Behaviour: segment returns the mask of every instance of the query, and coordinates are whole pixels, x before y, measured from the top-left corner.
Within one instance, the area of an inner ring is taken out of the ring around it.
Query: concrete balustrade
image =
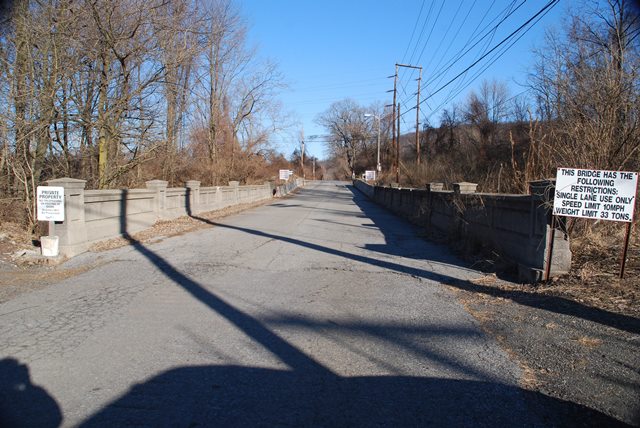
[[[147,229],[160,220],[168,220],[187,215],[195,215],[236,205],[256,202],[273,198],[275,189],[280,197],[303,185],[302,179],[292,180],[282,185],[275,186],[268,182],[261,185],[252,185],[240,186],[238,182],[230,182],[228,186],[200,187],[200,181],[190,180],[185,183],[185,187],[168,188],[168,182],[161,180],[148,181],[144,189],[85,190],[86,181],[69,178],[62,178],[47,181],[47,185],[65,187],[65,220],[61,222],[49,222],[48,235],[59,237],[59,254],[66,257],[72,257],[86,251],[90,245],[96,242],[120,236],[126,236]]]
[[[530,194],[526,195],[476,193],[476,183],[453,183],[454,191],[444,191],[442,183],[431,183],[424,189],[415,189],[372,186],[360,180],[354,182],[355,186],[372,200],[399,215],[435,234],[448,236],[451,240],[470,248],[485,248],[498,254],[505,260],[517,266],[519,279],[524,282],[537,282],[544,278],[551,238],[554,234],[551,269],[551,276],[568,273],[571,263],[571,254],[568,237],[558,229],[555,234],[551,233],[550,209],[553,201],[553,181],[545,180],[530,183]]]

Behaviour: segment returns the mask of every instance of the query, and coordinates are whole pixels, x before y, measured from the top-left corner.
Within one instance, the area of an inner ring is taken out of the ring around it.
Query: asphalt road
[[[99,267],[45,288],[21,295],[0,305],[0,425],[15,426],[232,426],[459,426],[544,425],[554,417],[539,413],[548,397],[519,389],[521,370],[491,338],[487,337],[445,284],[470,280],[482,274],[467,268],[444,248],[419,238],[411,226],[378,207],[345,183],[312,183],[293,197],[228,217],[203,230],[151,244],[138,244],[98,254],[84,254],[65,264],[68,268],[101,260]]]

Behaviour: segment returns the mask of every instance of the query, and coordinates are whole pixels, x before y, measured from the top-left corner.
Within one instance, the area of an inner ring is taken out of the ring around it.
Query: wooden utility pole
[[[301,161],[302,175],[303,181],[305,178],[304,164],[304,160],[305,144],[304,139],[302,139],[301,144]]]
[[[300,132],[301,148],[301,154],[300,158],[301,166],[301,172],[303,180],[304,182],[305,177],[304,162],[305,144],[305,140],[304,132],[303,128]]]
[[[399,65],[397,63],[395,66],[394,84],[393,95],[393,100],[392,109],[393,107],[392,116],[392,150],[397,149],[398,142],[396,138],[396,103],[397,89],[398,69]],[[394,167],[396,171],[396,177],[398,174],[398,159],[396,156],[394,164]],[[398,116],[399,119],[399,113]]]
[[[422,67],[419,67],[418,89],[417,93],[416,110],[416,132],[415,136],[416,152],[416,163],[418,166],[421,162],[420,146],[419,135],[419,123],[420,101],[420,93],[422,74]]]
[[[422,67],[405,64],[396,64],[396,78],[397,80],[398,67],[402,67],[419,70],[418,87],[417,97],[416,112],[416,150],[417,154],[416,161],[417,164],[420,164],[420,157],[419,134],[419,116],[420,94],[420,88],[422,72]],[[395,94],[395,83],[394,86],[394,106],[396,101]],[[399,137],[400,133],[398,128],[398,136],[397,141],[399,145]],[[399,157],[398,160],[399,163]]]
[[[396,181],[399,185],[400,160],[400,103],[398,103],[397,106],[397,113],[398,111],[397,120],[397,127],[396,148]]]

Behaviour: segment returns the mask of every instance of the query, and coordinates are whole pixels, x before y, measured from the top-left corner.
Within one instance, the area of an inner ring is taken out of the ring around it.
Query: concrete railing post
[[[453,183],[453,185],[454,193],[459,194],[471,194],[475,193],[478,185],[477,183],[463,182],[459,182],[461,183]]]
[[[154,203],[154,210],[157,220],[166,218],[165,208],[166,210],[166,191],[168,186],[168,182],[163,180],[152,180],[146,182],[146,187],[147,189],[155,191]]]
[[[200,186],[201,182],[196,180],[188,180],[185,185],[187,189],[187,196],[188,198],[186,202],[187,203],[186,210],[188,215],[198,214],[200,211]]]
[[[229,184],[229,187],[233,188],[234,194],[234,203],[237,204],[239,203],[239,181],[229,181],[228,186]]]
[[[52,186],[64,187],[64,203],[65,217],[63,222],[49,222],[49,236],[58,236],[59,242],[59,254],[68,257],[72,257],[87,251],[88,247],[86,226],[85,221],[85,215],[84,196],[86,180],[67,178],[47,180],[47,185]]]
[[[222,207],[223,203],[223,197],[220,185],[215,187],[216,191],[216,195],[215,197],[217,209],[219,209]]]
[[[430,191],[442,191],[444,188],[444,183],[438,182],[434,182],[430,183],[427,183],[426,188]]]
[[[554,231],[552,227],[552,210],[555,188],[555,179],[546,179],[529,182],[529,192],[531,196],[531,208],[532,228],[530,232],[532,237],[542,236],[542,243],[540,240],[534,241],[535,246],[535,268],[529,273],[528,277],[521,272],[520,276],[532,282],[544,279],[549,254],[551,249],[551,255],[550,277],[555,276],[569,272],[572,257],[569,238],[567,234],[563,232],[565,218],[556,218]]]

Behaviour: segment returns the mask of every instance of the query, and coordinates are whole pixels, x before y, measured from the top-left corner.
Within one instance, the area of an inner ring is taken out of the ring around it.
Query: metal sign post
[[[555,231],[556,217],[552,212],[551,221],[550,240],[548,248],[546,270],[544,279],[547,281],[550,279],[551,268],[553,253],[553,249],[555,238]]]
[[[625,240],[624,242],[621,261],[620,266],[620,271],[619,275],[620,279],[624,279],[624,273],[626,262],[628,249],[630,238],[632,226],[632,222],[628,222],[626,228]]]

